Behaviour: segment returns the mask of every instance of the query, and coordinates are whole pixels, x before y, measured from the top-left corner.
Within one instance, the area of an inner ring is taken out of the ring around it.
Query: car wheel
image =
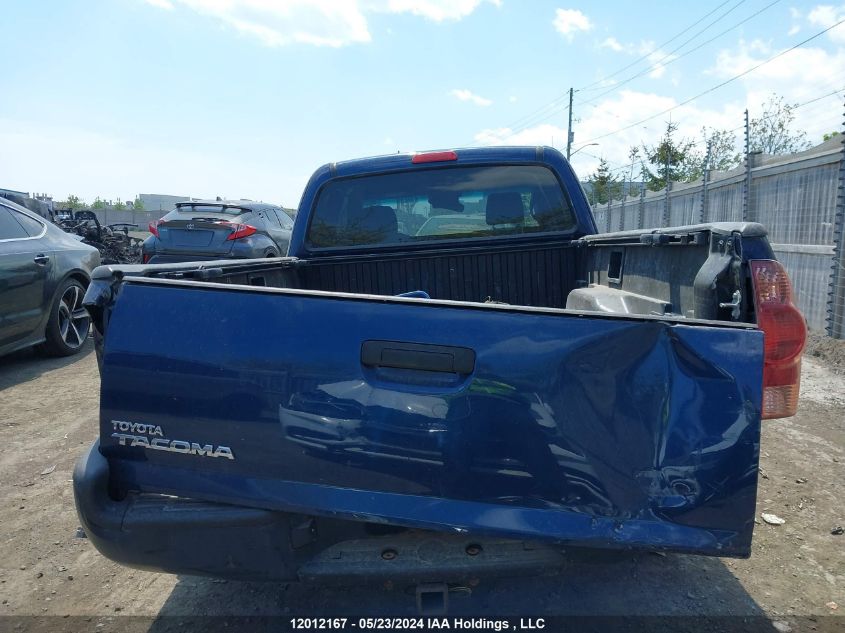
[[[265,253],[265,258],[275,258],[280,256],[274,251],[270,250]]]
[[[67,279],[60,287],[52,306],[50,316],[45,331],[46,340],[42,347],[45,353],[52,356],[68,356],[80,352],[89,334],[91,325],[90,316],[82,303],[86,288],[78,281],[74,279]]]

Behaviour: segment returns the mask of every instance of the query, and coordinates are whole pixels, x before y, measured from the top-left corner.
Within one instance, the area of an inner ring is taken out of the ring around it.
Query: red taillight
[[[150,233],[158,238],[159,236],[158,226],[164,221],[164,217],[149,223],[148,228]]]
[[[220,224],[229,224],[231,228],[232,232],[226,239],[229,240],[235,240],[250,236],[257,232],[257,229],[253,226],[246,224],[224,223]]]
[[[151,257],[149,254],[144,253],[142,257],[143,262],[144,264],[149,263],[149,261]]]
[[[414,164],[449,161],[455,161],[458,157],[456,152],[452,151],[443,151],[441,152],[437,152],[421,153],[413,155],[411,161]]]
[[[788,417],[796,414],[799,396],[801,357],[807,334],[805,320],[792,301],[792,287],[788,276],[782,265],[774,260],[753,260],[749,262],[756,301],[758,327],[764,332],[763,419]]]

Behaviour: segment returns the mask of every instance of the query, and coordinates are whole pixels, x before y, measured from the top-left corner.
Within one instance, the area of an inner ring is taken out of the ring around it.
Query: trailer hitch
[[[445,583],[425,583],[416,586],[416,602],[419,615],[444,615],[448,612],[449,592],[449,586]]]

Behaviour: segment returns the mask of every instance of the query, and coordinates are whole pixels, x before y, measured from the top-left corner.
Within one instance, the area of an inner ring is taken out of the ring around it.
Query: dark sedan
[[[177,203],[176,208],[149,225],[151,236],[146,239],[142,247],[144,263],[160,263],[215,259],[280,257],[287,254],[293,222],[281,207],[273,205],[242,200],[206,200]]]
[[[96,248],[86,245],[35,213],[5,199],[0,199],[0,355],[38,344],[48,355],[67,356],[80,351],[90,331],[90,317],[81,303],[93,269],[100,264],[100,255]]]

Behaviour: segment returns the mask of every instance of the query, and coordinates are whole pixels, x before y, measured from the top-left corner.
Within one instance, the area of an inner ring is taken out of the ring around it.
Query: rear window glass
[[[16,211],[12,211],[13,216],[22,226],[29,236],[34,237],[39,236],[44,229],[44,225],[40,222],[22,213]]]
[[[481,238],[505,235],[565,232],[575,228],[575,217],[558,180],[550,170],[541,166],[527,165],[456,167],[411,171],[353,178],[330,182],[321,190],[309,229],[307,243],[314,248],[347,247],[422,242],[431,240]]]
[[[12,211],[0,206],[0,240],[11,239],[19,239],[28,237],[27,233],[21,225],[13,218]]]
[[[232,207],[227,207],[220,205],[197,204],[195,205],[177,205],[175,211],[183,213],[205,213],[224,214],[234,216],[239,216],[250,211],[247,209]]]

